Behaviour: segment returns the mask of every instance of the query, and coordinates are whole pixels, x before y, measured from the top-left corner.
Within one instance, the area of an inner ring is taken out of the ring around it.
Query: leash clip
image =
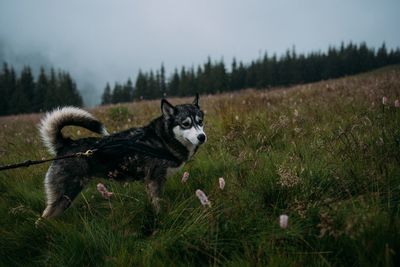
[[[94,151],[90,149],[88,150],[87,151],[83,153],[81,152],[77,153],[78,156],[82,156],[89,157],[93,155]]]

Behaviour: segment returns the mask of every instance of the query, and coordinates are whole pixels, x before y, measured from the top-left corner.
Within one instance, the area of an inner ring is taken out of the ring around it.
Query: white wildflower
[[[182,176],[181,181],[182,183],[186,183],[189,177],[189,172],[184,172]]]
[[[205,205],[211,206],[211,202],[210,202],[205,194],[202,190],[198,189],[197,191],[196,189],[196,193],[195,191],[197,197],[198,197],[200,201],[203,206],[207,206]]]
[[[103,198],[108,199],[113,195],[113,192],[109,192],[105,186],[101,183],[100,183],[98,184],[97,185],[97,189],[101,194]]]
[[[289,219],[288,215],[283,214],[279,216],[279,224],[282,229],[286,229],[288,226],[288,219]]]
[[[225,181],[223,177],[220,177],[219,180],[219,187],[222,191],[224,189],[225,185]]]

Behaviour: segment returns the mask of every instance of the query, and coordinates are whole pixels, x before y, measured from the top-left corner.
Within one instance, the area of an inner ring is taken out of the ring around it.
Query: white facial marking
[[[203,126],[199,126],[195,127],[193,126],[187,129],[185,129],[178,125],[173,128],[173,131],[177,140],[181,142],[184,145],[189,148],[193,146],[198,146],[200,143],[197,137],[201,134],[205,135],[203,128]]]
[[[191,119],[192,118],[188,117],[186,119],[182,121],[183,124],[187,123],[191,123]]]

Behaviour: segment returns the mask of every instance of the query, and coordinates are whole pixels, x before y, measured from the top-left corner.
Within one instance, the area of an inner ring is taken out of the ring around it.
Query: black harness
[[[143,132],[139,132],[133,136],[125,137],[112,137],[100,140],[96,144],[93,148],[93,156],[104,158],[121,158],[126,156],[132,153],[132,152],[147,156],[149,157],[176,162],[180,162],[180,160],[168,150],[164,148],[156,148],[146,144],[140,142],[140,138],[145,134]]]

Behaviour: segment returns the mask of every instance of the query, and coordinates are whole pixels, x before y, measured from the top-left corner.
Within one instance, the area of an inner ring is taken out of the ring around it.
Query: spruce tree
[[[168,94],[172,96],[176,96],[179,95],[180,85],[180,79],[177,68],[175,70],[169,82],[168,87]]]
[[[160,97],[160,93],[158,90],[158,86],[156,81],[155,76],[152,70],[151,70],[147,80],[147,90],[145,94],[145,97],[148,99],[154,99],[158,97]]]
[[[387,62],[387,52],[386,45],[384,42],[381,47],[378,49],[377,56],[377,66],[380,67],[384,66]]]
[[[23,90],[25,95],[27,96],[29,104],[32,104],[32,101],[34,97],[35,85],[34,78],[32,74],[31,68],[29,66],[25,66],[21,72],[19,82],[22,87],[22,91]],[[32,109],[30,106],[30,111],[32,111]]]
[[[47,76],[43,67],[40,68],[40,72],[36,85],[35,90],[35,94],[33,100],[33,108],[35,112],[40,112],[44,110],[45,108],[45,99],[47,90],[49,85]]]
[[[123,85],[122,96],[123,102],[128,102],[132,101],[133,97],[134,87],[133,89],[133,84],[130,78],[129,78],[124,86]]]
[[[10,70],[7,63],[5,62],[4,61],[2,70],[0,74],[0,96],[1,94],[0,101],[0,115],[5,115],[9,114],[10,101],[11,95],[15,88],[15,84],[13,84]]]
[[[167,90],[165,74],[165,70],[164,65],[162,62],[160,73],[160,87],[159,85],[161,93],[162,96],[166,96]]]
[[[178,94],[179,96],[183,96],[187,95],[190,89],[189,78],[186,71],[185,67],[184,66],[181,68],[180,77],[180,81],[179,85]]]
[[[223,60],[221,60],[221,61],[215,64],[212,69],[212,73],[211,77],[212,81],[212,92],[223,92],[227,90],[228,86],[228,78]]]
[[[147,89],[147,78],[145,74],[144,75],[140,69],[135,84],[134,98],[137,99],[141,100],[145,98],[145,96]]]
[[[34,84],[33,83],[33,78],[30,71],[30,68],[25,67],[23,70],[19,79],[17,79],[16,88],[12,94],[10,101],[10,113],[12,114],[25,113],[32,112],[32,105],[31,100],[33,97]]]
[[[112,99],[111,90],[109,83],[107,83],[103,93],[102,96],[101,104],[103,105],[112,103]]]
[[[236,58],[233,58],[231,65],[231,72],[229,76],[229,86],[230,90],[235,90],[239,88],[238,85],[238,78],[237,65]]]
[[[77,89],[77,86],[75,82],[71,77],[69,73],[65,72],[63,74],[62,72],[59,82],[59,93],[62,98],[59,101],[59,105],[66,105],[77,106],[79,107],[83,105],[83,101]]]
[[[188,82],[188,88],[187,95],[193,96],[194,95],[197,93],[198,93],[198,80],[197,80],[195,72],[193,66],[187,74]]]
[[[118,103],[123,102],[123,90],[122,86],[118,83],[115,83],[112,95],[112,103]]]
[[[49,79],[45,97],[44,102],[44,109],[46,110],[50,110],[58,106],[57,95],[58,83],[56,73],[54,69],[52,68],[51,67],[50,74],[50,79]]]

